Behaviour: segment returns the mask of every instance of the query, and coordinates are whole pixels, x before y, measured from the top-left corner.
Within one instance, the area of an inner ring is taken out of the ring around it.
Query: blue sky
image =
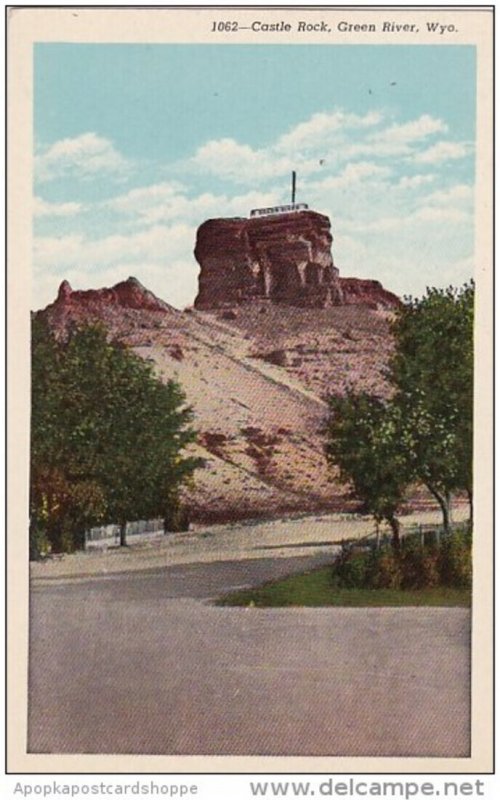
[[[375,278],[397,293],[421,294],[427,285],[459,284],[473,274],[473,202],[475,118],[475,49],[461,46],[123,45],[38,44],[35,49],[34,120],[35,146],[35,229],[34,306],[39,307],[53,300],[60,281],[66,277],[75,288],[100,287],[133,275],[166,300],[180,307],[193,302],[199,269],[192,254],[197,228],[207,217],[247,215],[252,207],[287,201],[292,168],[298,171],[298,199],[330,217],[334,236],[333,255],[342,275]]]

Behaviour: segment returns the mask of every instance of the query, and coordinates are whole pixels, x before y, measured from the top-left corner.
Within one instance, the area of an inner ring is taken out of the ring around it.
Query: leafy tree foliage
[[[392,530],[394,547],[399,548],[399,524],[397,514],[404,498],[404,492],[409,479],[407,458],[402,437],[402,421],[398,408],[365,394],[352,394],[344,398],[334,397],[330,399],[330,417],[328,425],[328,442],[326,448],[327,458],[331,464],[338,465],[341,479],[351,484],[354,496],[362,500],[364,511],[373,515],[377,522],[387,521]]]
[[[396,344],[396,351],[390,367],[389,379],[395,390],[393,404],[397,405],[405,422],[405,443],[413,476],[426,485],[441,507],[445,529],[449,528],[451,495],[458,490],[467,492],[472,508],[473,382],[473,344],[474,286],[472,282],[459,289],[428,289],[424,298],[408,299],[397,315],[393,328]]]
[[[41,319],[35,318],[33,325],[32,366],[31,531],[43,529],[55,549],[70,549],[81,546],[84,529],[96,523],[117,522],[121,528],[121,543],[125,544],[126,521],[157,516],[170,517],[179,503],[179,489],[191,476],[200,461],[182,456],[182,451],[195,435],[191,427],[192,415],[179,385],[173,381],[163,384],[153,373],[152,367],[123,346],[108,342],[105,329],[98,326],[89,326],[72,331],[66,342],[57,342]]]
[[[456,491],[467,491],[472,509],[473,338],[474,286],[472,282],[459,289],[428,289],[424,297],[417,299],[408,298],[398,311],[392,327],[395,340],[395,353],[388,370],[388,379],[392,387],[392,399],[386,403],[363,394],[331,399],[326,451],[328,460],[339,466],[341,478],[350,482],[354,493],[378,521],[385,519],[392,527],[394,545],[399,544],[396,514],[408,483],[417,480],[426,485],[441,506],[444,528],[449,530],[451,496]]]

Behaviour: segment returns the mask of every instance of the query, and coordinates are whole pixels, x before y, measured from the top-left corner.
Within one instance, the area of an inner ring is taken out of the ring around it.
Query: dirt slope
[[[126,343],[143,358],[152,361],[163,379],[175,378],[180,382],[195,413],[195,426],[200,433],[195,450],[207,460],[205,468],[198,471],[194,488],[189,491],[189,501],[195,519],[222,520],[290,511],[340,510],[350,507],[338,485],[334,484],[323,457],[323,428],[327,409],[325,395],[344,391],[348,386],[370,388],[384,394],[383,370],[390,350],[386,312],[355,306],[324,309],[304,309],[256,304],[239,307],[236,315],[223,312],[178,311],[159,300],[132,278],[112,289],[75,292],[65,282],[56,301],[41,312],[61,337],[71,324],[101,320],[108,328],[112,337]],[[146,301],[141,305],[142,291]]]

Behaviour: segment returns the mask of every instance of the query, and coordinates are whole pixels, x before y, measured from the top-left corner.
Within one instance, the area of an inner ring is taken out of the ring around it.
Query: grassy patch
[[[471,602],[471,591],[466,589],[439,587],[414,590],[338,588],[333,585],[331,567],[326,567],[306,573],[293,576],[252,589],[240,591],[224,596],[218,601],[218,605],[231,606],[278,607],[289,606],[344,606],[359,607],[370,606],[374,607],[387,606],[469,606]]]

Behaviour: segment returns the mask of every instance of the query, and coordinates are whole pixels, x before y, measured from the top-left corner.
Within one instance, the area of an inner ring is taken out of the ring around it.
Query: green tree
[[[456,491],[466,491],[472,512],[473,337],[474,287],[472,282],[459,289],[428,289],[424,297],[417,299],[408,298],[398,311],[392,327],[396,347],[387,375],[392,391],[391,400],[386,402],[363,394],[331,399],[326,450],[328,461],[339,466],[341,478],[350,483],[354,494],[377,520],[386,519],[393,531],[393,543],[397,546],[399,537],[396,513],[402,502],[404,491],[411,481],[424,483],[440,505],[445,530],[449,530],[451,497]]]
[[[330,410],[327,432],[326,454],[329,463],[339,468],[340,478],[350,484],[353,496],[362,502],[364,511],[373,515],[377,523],[385,520],[391,528],[393,546],[397,549],[400,543],[400,525],[397,515],[404,498],[404,492],[410,479],[408,460],[402,437],[402,420],[397,407],[365,394],[351,394],[345,397],[332,397],[329,402]]]
[[[54,550],[71,550],[83,545],[83,535],[85,528],[103,519],[106,508],[104,493],[89,470],[82,469],[70,440],[72,429],[70,416],[75,414],[71,397],[65,395],[64,350],[51,334],[46,324],[39,317],[34,317],[32,326],[31,423],[30,512],[30,554],[36,556],[42,544],[49,544]]]
[[[472,282],[460,288],[428,289],[424,297],[416,299],[408,298],[399,310],[392,327],[396,345],[395,353],[390,365],[389,379],[395,391],[392,403],[398,407],[404,422],[404,438],[412,473],[416,479],[424,483],[440,505],[445,529],[449,529],[451,498],[453,493],[461,490],[467,493],[472,511],[473,333],[474,303],[474,286]]]
[[[108,341],[105,329],[98,326],[88,326],[72,331],[66,342],[56,342],[42,321],[35,319],[33,329],[32,412],[32,522],[44,524],[56,547],[62,547],[61,536],[57,537],[56,530],[72,530],[74,542],[85,528],[98,522],[118,522],[121,531],[120,540],[125,545],[126,521],[157,516],[168,517],[179,502],[179,491],[199,464],[199,460],[183,456],[182,451],[196,436],[191,427],[192,411],[185,406],[185,398],[179,385],[172,380],[165,384],[154,375],[152,367],[125,347]],[[59,495],[54,498],[53,477],[58,474]]]

